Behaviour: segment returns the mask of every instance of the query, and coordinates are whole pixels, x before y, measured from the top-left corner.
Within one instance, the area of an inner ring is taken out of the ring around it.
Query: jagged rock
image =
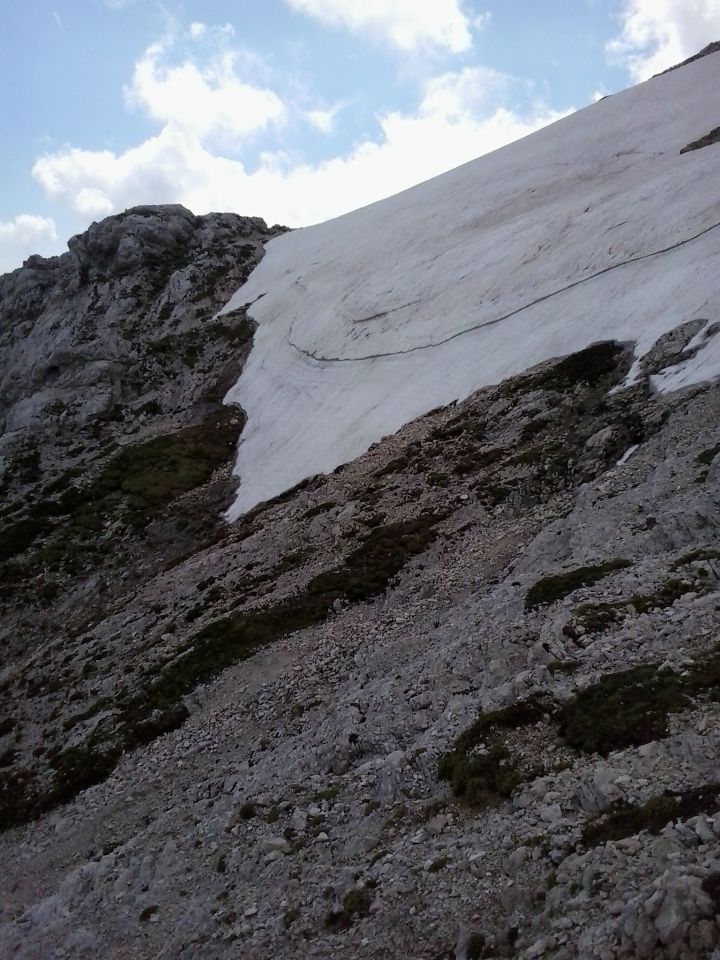
[[[630,901],[621,918],[621,956],[678,960],[687,956],[703,955],[699,951],[709,951],[717,946],[720,933],[716,918],[716,910],[711,898],[702,887],[708,873],[698,870],[692,873],[680,868],[670,868],[654,881],[649,889]]]

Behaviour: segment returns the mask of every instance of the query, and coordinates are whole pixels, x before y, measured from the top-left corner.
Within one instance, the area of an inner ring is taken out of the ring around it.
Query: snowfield
[[[248,415],[235,470],[242,481],[229,520],[313,474],[329,471],[363,453],[371,443],[417,417],[550,358],[570,353],[600,339],[634,340],[639,357],[665,332],[690,319],[720,321],[720,143],[680,155],[680,149],[720,123],[720,52],[597,103],[515,143],[393,197],[328,222],[286,234],[270,242],[263,260],[221,313],[252,303],[249,314],[258,324],[253,349],[240,379],[225,400],[243,405]],[[720,336],[710,336],[696,355],[652,381],[658,389],[670,390],[720,374]]]

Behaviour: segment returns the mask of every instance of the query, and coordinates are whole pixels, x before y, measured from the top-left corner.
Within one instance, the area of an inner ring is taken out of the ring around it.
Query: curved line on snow
[[[356,357],[330,357],[319,355],[315,352],[306,350],[290,340],[287,341],[291,347],[306,357],[319,363],[350,363],[404,355],[441,346],[469,333],[492,326],[511,318],[528,309],[567,291],[622,267],[670,252],[698,239],[708,233],[720,227],[720,222],[713,224],[692,236],[663,248],[652,252],[636,256],[609,266],[539,297],[495,319],[479,323],[452,334],[441,340],[400,350],[384,352]]]

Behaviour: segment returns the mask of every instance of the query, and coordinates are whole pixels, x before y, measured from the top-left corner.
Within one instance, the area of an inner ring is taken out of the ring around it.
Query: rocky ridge
[[[0,953],[15,957],[303,957],[532,958],[711,957],[720,940],[718,584],[718,383],[659,396],[650,378],[677,362],[701,329],[711,339],[716,318],[682,322],[649,353],[633,387],[621,389],[633,360],[630,344],[599,343],[418,419],[331,475],[313,478],[227,527],[218,521],[242,416],[206,450],[207,434],[219,418],[218,361],[240,365],[251,331],[236,340],[214,330],[214,297],[197,309],[191,283],[172,302],[177,329],[155,326],[189,264],[163,274],[131,361],[143,370],[141,391],[109,402],[117,414],[100,419],[75,379],[99,368],[111,398],[127,381],[91,364],[73,372],[56,362],[47,303],[64,288],[51,288],[24,319],[35,350],[4,327],[15,377],[6,395],[4,538],[4,593],[0,799],[4,832]],[[82,259],[49,269],[97,287],[106,307],[86,324],[82,307],[74,316],[96,359],[108,346],[107,320],[138,271],[83,275]],[[195,254],[232,259],[242,238],[251,267],[269,233],[260,222],[232,218],[231,249],[203,239]],[[22,271],[2,280],[10,319],[34,283]],[[130,212],[127,227],[154,217],[205,229],[204,219],[162,208],[153,214]],[[64,396],[69,409],[56,417],[47,407]],[[184,372],[183,343],[199,356]],[[168,367],[147,377],[158,352]],[[141,421],[135,403],[159,406]],[[17,524],[40,520],[23,539]]]
[[[283,228],[268,229],[261,220],[227,214],[196,217],[183,207],[138,207],[107,219],[69,241],[69,253],[50,259],[31,257],[22,268],[0,278],[0,348],[4,360],[0,380],[0,455],[2,599],[16,614],[5,617],[1,640],[7,661],[43,638],[55,617],[74,630],[74,617],[86,620],[113,597],[147,575],[147,562],[156,570],[212,540],[222,528],[218,515],[236,485],[219,467],[230,464],[243,421],[242,410],[222,406],[223,395],[240,373],[252,339],[253,325],[240,310],[218,321],[213,316],[262,257],[264,242]],[[182,517],[166,509],[169,501],[187,494],[191,500]],[[114,576],[121,567],[122,584]]]

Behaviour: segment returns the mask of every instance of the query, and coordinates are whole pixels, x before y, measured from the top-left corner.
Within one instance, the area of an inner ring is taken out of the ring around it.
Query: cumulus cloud
[[[467,50],[472,46],[471,23],[463,12],[458,0],[359,0],[285,0],[292,9],[317,19],[329,25],[363,33],[404,50],[411,50],[426,45],[433,45],[457,53]]]
[[[296,226],[327,219],[401,190],[527,134],[562,115],[534,101],[527,86],[486,68],[468,68],[433,78],[424,85],[416,110],[408,113],[393,111],[378,116],[378,135],[359,143],[347,153],[316,164],[290,165],[283,155],[263,155],[256,169],[250,171],[240,161],[213,153],[198,135],[196,126],[166,123],[158,134],[134,148],[119,153],[68,148],[39,158],[32,174],[45,191],[77,212],[111,213],[139,203],[182,202],[197,213],[213,210],[233,210]],[[519,112],[500,104],[514,100],[519,95],[525,99],[525,108]]]
[[[169,43],[159,42],[150,46],[136,64],[132,81],[125,91],[126,103],[144,111],[152,118],[164,124],[169,124],[199,138],[236,141],[284,119],[285,107],[275,92],[244,81],[238,73],[238,53],[231,50],[219,50],[203,66],[189,59],[178,65],[168,65],[164,60]],[[194,40],[206,36],[205,24],[193,23],[188,34]]]
[[[608,53],[613,61],[624,66],[635,81],[641,81],[689,57],[720,36],[720,0],[626,0],[620,12],[621,33],[608,44]]]
[[[0,272],[4,272],[17,266],[20,260],[33,253],[47,252],[49,244],[53,244],[57,239],[55,223],[52,218],[26,214],[20,214],[10,221],[0,222]]]

